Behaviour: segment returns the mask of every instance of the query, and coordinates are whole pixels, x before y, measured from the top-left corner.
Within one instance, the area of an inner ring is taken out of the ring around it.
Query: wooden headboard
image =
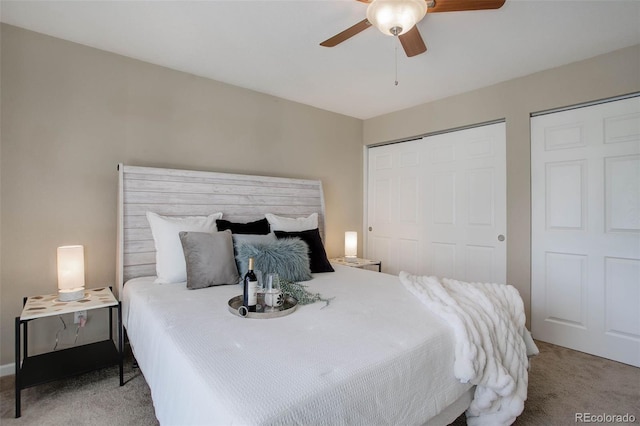
[[[147,211],[169,216],[202,216],[221,211],[224,219],[236,222],[248,222],[264,218],[265,212],[289,217],[306,216],[314,212],[318,213],[319,229],[323,240],[325,217],[322,181],[183,170],[130,166],[119,164],[117,243],[117,275],[119,296],[126,280],[142,276],[155,276],[155,246],[146,215]]]

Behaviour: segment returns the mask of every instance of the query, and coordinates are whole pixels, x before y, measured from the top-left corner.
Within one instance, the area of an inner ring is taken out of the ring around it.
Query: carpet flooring
[[[537,342],[541,354],[533,359],[529,379],[528,399],[523,413],[516,421],[515,425],[576,425],[576,413],[589,413],[593,415],[620,415],[629,414],[635,416],[635,424],[640,424],[640,369],[542,342]],[[22,391],[22,417],[15,420],[14,376],[0,377],[0,424],[8,426],[19,425],[58,426],[84,426],[157,425],[149,389],[140,371],[132,368],[130,358],[125,367],[125,386],[119,387],[117,367],[105,369],[69,379],[30,388]],[[457,426],[467,425],[462,415],[452,425]]]

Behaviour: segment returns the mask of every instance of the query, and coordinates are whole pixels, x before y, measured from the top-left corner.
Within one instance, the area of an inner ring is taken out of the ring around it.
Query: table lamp
[[[345,234],[345,257],[346,261],[351,262],[355,262],[357,258],[357,232],[353,231],[346,231]]]
[[[81,245],[72,245],[70,246],[62,246],[57,248],[58,295],[58,299],[63,302],[75,301],[84,298],[85,275],[84,272],[84,247]]]

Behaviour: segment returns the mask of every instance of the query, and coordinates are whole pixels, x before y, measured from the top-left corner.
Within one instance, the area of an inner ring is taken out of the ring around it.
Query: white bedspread
[[[151,389],[157,417],[162,425],[213,424],[331,424],[404,425],[424,423],[465,394],[473,385],[460,383],[454,376],[454,339],[450,329],[404,288],[396,276],[335,265],[336,273],[315,274],[313,280],[307,282],[309,290],[333,299],[327,308],[323,302],[299,307],[291,316],[265,320],[239,318],[227,310],[228,299],[241,293],[240,286],[224,286],[188,291],[184,284],[153,284],[153,277],[132,280],[126,284],[123,294],[124,321],[136,358]]]
[[[485,283],[468,283],[446,278],[442,279],[428,276],[415,276],[401,271],[399,280],[421,301],[450,325],[456,337],[456,349],[455,374],[462,382],[477,384],[473,401],[467,412],[467,422],[470,426],[479,425],[495,426],[512,424],[523,409],[527,394],[528,374],[527,342],[532,345],[530,353],[536,355],[537,349],[525,327],[525,317],[523,303],[518,291],[513,286]]]

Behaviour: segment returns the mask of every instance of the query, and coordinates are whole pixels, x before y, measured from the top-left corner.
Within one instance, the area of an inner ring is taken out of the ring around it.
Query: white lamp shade
[[[427,3],[423,0],[375,0],[368,5],[366,16],[369,22],[385,34],[395,36],[401,35],[412,29],[416,23],[420,21],[425,15],[427,10]]]
[[[353,231],[346,231],[345,234],[345,257],[357,257],[357,232]]]
[[[73,245],[71,246],[62,246],[57,248],[57,261],[58,287],[60,295],[60,299],[63,300],[62,293],[74,293],[70,298],[77,297],[78,292],[82,298],[85,284],[84,263],[84,247],[81,245]],[[74,299],[67,299],[68,300],[76,300]]]

